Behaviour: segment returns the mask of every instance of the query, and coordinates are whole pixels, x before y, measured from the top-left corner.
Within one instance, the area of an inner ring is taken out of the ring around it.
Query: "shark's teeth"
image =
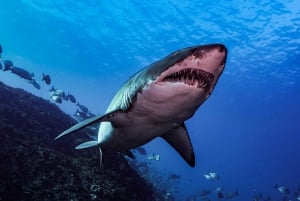
[[[206,90],[208,90],[212,83],[214,79],[214,75],[210,73],[199,69],[187,68],[180,71],[174,73],[164,78],[163,81],[174,82],[184,82],[185,84],[194,86],[199,88],[203,88]]]

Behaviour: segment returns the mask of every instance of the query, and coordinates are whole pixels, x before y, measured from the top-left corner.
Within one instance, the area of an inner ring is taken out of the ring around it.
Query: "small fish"
[[[11,66],[9,70],[14,74],[15,74],[22,78],[26,80],[32,81],[34,78],[34,74],[29,72],[26,70],[22,68],[14,66]]]
[[[223,187],[220,187],[220,186],[215,189],[216,194],[217,192],[221,192],[223,189]]]
[[[50,97],[54,96],[58,96],[55,94],[55,89],[53,85],[50,90],[49,88],[48,94],[49,92]]]
[[[208,180],[212,179],[211,178],[209,174],[204,174],[203,176]]]
[[[55,92],[56,95],[61,97],[62,99],[66,100],[66,98],[67,100],[66,95],[64,91],[60,89],[56,89]]]
[[[52,87],[49,91],[49,95],[52,96],[59,96],[61,99],[66,100],[67,100],[67,99],[66,95],[64,91],[60,89],[55,89],[52,85]]]
[[[62,103],[62,98],[56,95],[52,95],[54,96],[51,96],[52,100],[58,103]]]
[[[48,85],[52,84],[51,83],[51,79],[49,75],[45,75],[43,72],[42,77],[43,75],[42,80],[43,81]]]
[[[219,180],[220,178],[219,174],[212,172],[210,173],[208,173],[211,177],[213,180]]]
[[[79,102],[76,104],[82,112],[88,113],[89,111],[87,107],[83,105],[82,106]]]
[[[150,154],[147,159],[150,160],[154,160],[159,161],[160,159],[160,155],[158,154],[154,154],[154,152],[151,156]]]
[[[220,178],[219,174],[218,174],[214,172],[210,172],[206,174],[204,174],[204,177],[208,180],[219,180]]]
[[[68,101],[69,99],[72,103],[76,103],[76,99],[72,94],[68,93],[67,98],[68,96]]]
[[[288,188],[283,186],[278,186],[276,183],[274,186],[275,190],[276,189],[282,193],[285,194],[289,194],[290,192]]]

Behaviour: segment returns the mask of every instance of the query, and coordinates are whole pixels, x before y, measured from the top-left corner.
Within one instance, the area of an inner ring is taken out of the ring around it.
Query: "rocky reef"
[[[77,140],[85,141],[87,136],[85,132],[76,134],[76,139],[69,136],[58,141],[53,140],[57,134],[76,123],[71,117],[63,112],[54,104],[48,101],[33,95],[21,89],[12,88],[0,82],[0,158],[1,162],[0,169],[0,200],[6,201],[15,200],[21,201],[32,200],[54,201],[58,200],[69,201],[87,201],[91,200],[114,201],[143,201],[164,200],[162,195],[155,190],[152,185],[141,178],[133,168],[128,163],[122,154],[116,153],[106,153],[104,156],[104,167],[102,172],[99,166],[99,152],[97,148],[93,148],[79,151],[74,149],[75,144],[81,143]]]

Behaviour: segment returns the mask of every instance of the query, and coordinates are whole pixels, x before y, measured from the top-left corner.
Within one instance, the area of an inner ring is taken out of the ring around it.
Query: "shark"
[[[211,94],[215,87],[225,67],[227,55],[227,48],[222,44],[208,44],[184,48],[176,51],[142,69],[128,79],[115,95],[109,105],[104,115],[101,115],[90,118],[76,124],[58,135],[55,140],[96,123],[100,124],[99,126],[97,139],[85,142],[77,146],[76,149],[81,149],[98,146],[102,157],[102,149],[123,152],[127,151],[145,144],[158,137],[162,138],[176,150],[180,155],[191,167],[195,167],[195,156],[192,144],[187,129],[185,125],[185,121],[191,118],[197,110],[207,99]]]

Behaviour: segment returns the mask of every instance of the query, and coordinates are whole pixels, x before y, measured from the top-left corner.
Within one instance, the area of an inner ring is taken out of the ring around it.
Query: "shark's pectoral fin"
[[[95,146],[99,145],[98,144],[98,141],[89,141],[82,143],[75,147],[75,149],[82,149],[89,148]]]
[[[120,110],[119,110],[108,113],[102,116],[98,116],[90,118],[76,124],[68,129],[64,131],[56,137],[55,136],[55,140],[79,130],[91,125],[95,123],[109,121],[113,121],[113,117],[114,117],[116,113],[120,112]]]
[[[195,157],[192,145],[187,131],[184,123],[181,123],[183,124],[179,127],[170,131],[166,134],[162,136],[161,137],[167,141],[183,158],[190,166],[194,167],[195,165]]]

